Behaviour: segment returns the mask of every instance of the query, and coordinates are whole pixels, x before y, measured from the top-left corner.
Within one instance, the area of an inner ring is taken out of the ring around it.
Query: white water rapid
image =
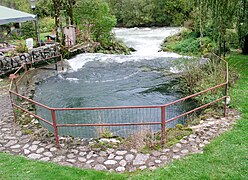
[[[173,35],[179,32],[181,28],[129,28],[131,29],[125,28],[115,28],[113,31],[117,38],[122,40],[127,46],[135,49],[136,51],[131,54],[133,55],[115,55],[95,53],[95,54],[90,53],[82,54],[76,56],[68,61],[73,70],[77,70],[83,67],[87,62],[94,61],[102,61],[115,62],[122,63],[128,61],[139,61],[143,59],[153,59],[157,57],[166,57],[177,58],[182,57],[176,53],[166,52],[160,52],[160,46],[165,38],[169,36]]]

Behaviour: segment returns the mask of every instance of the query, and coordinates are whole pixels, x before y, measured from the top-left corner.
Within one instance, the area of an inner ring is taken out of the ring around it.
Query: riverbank
[[[190,29],[183,28],[180,32],[172,36],[166,38],[162,44],[161,46],[161,50],[165,52],[173,52],[178,53],[182,55],[197,56],[206,56],[212,52],[213,52],[213,50],[217,45],[207,36],[200,38],[198,34],[193,31],[189,30]]]

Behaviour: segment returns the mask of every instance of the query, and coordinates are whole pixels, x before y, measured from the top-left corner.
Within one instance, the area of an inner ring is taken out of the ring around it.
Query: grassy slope
[[[117,180],[121,179],[125,179],[126,176],[112,173],[101,172],[97,172],[93,170],[82,170],[77,168],[65,167],[61,166],[51,163],[40,162],[36,161],[28,160],[22,157],[13,156],[2,153],[0,155],[0,179],[9,180],[15,179],[16,180],[20,180],[29,179],[38,180],[42,179],[47,180],[54,180],[59,179],[57,180],[89,179],[106,179],[110,180],[114,179]]]
[[[158,169],[153,172],[136,173],[130,176],[133,179],[248,179],[248,100],[248,56],[236,55],[229,57],[230,66],[238,68],[239,72],[241,72],[241,77],[237,84],[230,92],[232,99],[233,105],[239,109],[242,113],[242,117],[238,122],[235,128],[215,140],[205,148],[204,154],[199,154],[193,155],[175,162],[167,166]],[[46,163],[28,160],[21,157],[15,157],[1,153],[0,154],[0,179],[126,179],[128,175],[119,175],[114,173],[98,172],[91,170],[82,170],[75,168],[63,167],[50,163]]]

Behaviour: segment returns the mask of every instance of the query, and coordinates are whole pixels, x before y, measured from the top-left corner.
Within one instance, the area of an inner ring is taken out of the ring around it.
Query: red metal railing
[[[63,127],[79,127],[86,126],[84,127],[91,126],[97,127],[108,126],[106,127],[115,126],[133,126],[156,125],[161,125],[161,140],[162,146],[165,142],[165,134],[166,124],[170,122],[174,121],[187,115],[200,110],[217,102],[224,100],[224,117],[227,113],[226,103],[226,99],[228,96],[228,78],[229,74],[227,61],[221,58],[214,54],[215,57],[224,62],[226,67],[225,82],[220,84],[197,93],[191,95],[166,104],[154,106],[125,106],[111,107],[77,108],[52,108],[21,95],[18,91],[17,84],[16,85],[17,74],[22,68],[25,69],[25,65],[22,65],[14,74],[10,75],[11,80],[12,78],[10,89],[9,89],[11,104],[13,108],[14,115],[16,119],[14,108],[19,109],[31,115],[52,127],[53,127],[55,137],[57,146],[60,147],[59,138],[58,128]],[[119,110],[126,110],[128,109],[159,109],[161,114],[160,113],[161,120],[156,122],[152,122],[122,123],[75,123],[72,124],[60,123],[57,118],[57,113],[64,111],[96,111]],[[166,113],[168,113],[167,109],[171,106],[180,103],[184,102],[195,97],[222,87],[225,87],[225,95],[214,100],[208,103],[189,111],[183,113],[172,118],[166,119]],[[32,104],[36,106],[41,107],[51,112],[50,121],[39,116],[19,105],[14,101],[13,95]],[[22,78],[29,73],[26,70],[21,78]],[[15,89],[15,91],[12,90]]]

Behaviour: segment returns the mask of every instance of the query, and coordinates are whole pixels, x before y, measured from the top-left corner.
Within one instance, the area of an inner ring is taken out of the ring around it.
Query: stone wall
[[[24,63],[29,64],[33,64],[34,62],[38,62],[47,59],[52,58],[52,57],[60,55],[60,53],[58,49],[58,46],[54,45],[55,46],[45,46],[37,48],[35,48],[31,50],[27,53],[18,54],[17,56],[10,57],[4,56],[0,56],[0,77],[3,76],[4,76],[12,72],[13,72]]]

